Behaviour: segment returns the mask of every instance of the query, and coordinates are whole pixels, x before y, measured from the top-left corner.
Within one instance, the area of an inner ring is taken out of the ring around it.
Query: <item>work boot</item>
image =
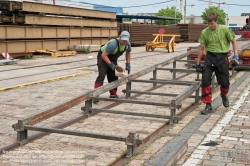
[[[227,96],[222,96],[221,94],[222,102],[224,107],[229,107],[229,101]]]
[[[210,113],[212,113],[213,109],[212,111],[212,107],[211,104],[206,104],[206,105],[205,109],[201,111],[201,114],[206,115]]]
[[[119,98],[117,94],[111,95],[113,94],[110,94],[110,98]]]

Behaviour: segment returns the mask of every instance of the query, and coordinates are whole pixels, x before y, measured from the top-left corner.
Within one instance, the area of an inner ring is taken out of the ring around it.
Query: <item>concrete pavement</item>
[[[200,115],[200,111],[204,108],[204,105],[200,105],[167,131],[159,136],[157,140],[148,146],[141,152],[132,157],[125,165],[135,166],[140,165],[157,165],[164,164],[164,159],[159,162],[154,162],[156,158],[167,156],[171,142],[184,135],[184,139],[188,140],[188,150],[177,165],[205,165],[236,164],[248,165],[247,160],[245,160],[245,156],[249,158],[249,152],[245,153],[244,148],[249,150],[249,125],[248,96],[249,79],[247,78],[239,85],[235,89],[229,97],[232,105],[227,109],[223,108],[219,102],[219,97],[216,112],[207,116]],[[123,142],[111,141],[55,134],[51,134],[6,153],[0,157],[0,165],[86,165],[108,165],[127,150]],[[38,111],[48,108],[57,103],[73,97],[82,92],[93,89],[93,83],[97,75],[94,66],[90,67],[93,72],[84,76],[74,77],[68,79],[15,89],[7,91],[1,92],[1,106],[2,104],[1,119],[1,138],[0,142],[2,147],[14,142],[16,134],[11,127],[18,119],[23,118]],[[89,132],[95,132],[107,134],[118,134],[126,137],[129,131],[137,131],[142,139],[165,123],[167,121],[160,119],[135,117],[123,115],[106,114],[102,113],[65,128],[71,130],[77,130]],[[157,49],[153,52],[145,52],[145,48],[134,48],[134,56],[139,59],[131,61],[133,72],[139,71],[155,63],[160,62],[172,57],[180,52],[173,54],[166,53],[166,50]],[[36,125],[49,126],[55,126],[55,125],[82,115],[80,108],[82,104],[53,117]],[[146,106],[140,105],[132,106],[129,104],[122,104],[113,109],[120,110],[127,110],[147,113],[151,112],[158,113],[166,113],[166,109],[162,107]],[[71,57],[60,58],[38,61],[36,63],[32,60],[33,66],[37,63],[50,63],[57,60],[61,61]],[[176,89],[171,86],[167,86],[159,90],[170,93],[176,93]],[[232,79],[231,84],[237,83],[241,76],[244,76],[245,72],[240,72],[236,77]],[[171,79],[171,73],[159,72],[159,78],[167,78]],[[177,46],[181,46],[184,53],[187,47],[191,45],[195,46],[197,43],[184,43]],[[134,84],[134,89],[147,89],[149,86]],[[215,146],[203,146],[206,140],[219,144]],[[119,87],[118,95],[121,97],[125,96],[120,92],[125,86]],[[96,108],[102,108],[107,103],[101,102]],[[219,94],[216,90],[213,94],[215,101]],[[182,79],[186,80],[194,80],[195,74],[191,77]],[[152,98],[152,100],[162,100],[164,103],[165,98]],[[153,75],[147,75],[143,77],[149,79]],[[87,55],[73,57],[80,59]],[[109,96],[106,92],[103,96]],[[246,96],[245,99],[239,96]],[[205,152],[203,147],[207,147]],[[241,160],[236,162],[236,158]],[[215,126],[220,123],[219,127]],[[226,120],[222,119],[226,116]],[[196,125],[200,122],[200,126]]]

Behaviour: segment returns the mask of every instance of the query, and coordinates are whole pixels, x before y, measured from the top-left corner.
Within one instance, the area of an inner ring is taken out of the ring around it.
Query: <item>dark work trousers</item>
[[[97,88],[103,85],[104,80],[106,75],[107,75],[107,78],[109,83],[115,81],[119,79],[117,78],[119,77],[115,76],[115,71],[111,69],[107,63],[103,60],[100,60],[98,64],[97,63],[99,74],[95,82],[95,87],[93,88]],[[113,95],[115,95],[117,92],[117,88],[113,88],[115,89],[110,90],[110,94]]]
[[[97,60],[98,72],[99,74],[95,82],[94,88],[97,88],[104,85],[103,84],[106,74],[109,83],[115,81],[119,79],[117,78],[119,77],[115,76],[115,71],[111,69],[107,63],[102,59],[101,54],[102,56],[102,52],[100,49],[97,56]],[[118,49],[116,53],[114,54],[108,55],[109,60],[116,65],[117,65],[117,61],[120,56],[126,51],[127,47],[127,46],[123,49],[125,50],[120,50],[119,45],[119,41],[116,39]],[[113,95],[115,95],[117,92],[117,88],[113,88],[115,89],[110,90],[110,94]]]
[[[217,62],[221,62],[218,64],[215,63],[215,65],[211,64],[211,61],[208,60],[207,63],[205,59],[205,62],[202,74],[202,99],[203,103],[209,104],[207,103],[212,103],[212,95],[211,88],[212,74],[215,73],[217,80],[217,81],[220,86],[221,95],[224,96],[226,96],[229,90],[229,84],[230,86],[229,77],[229,70],[228,59],[227,57]]]

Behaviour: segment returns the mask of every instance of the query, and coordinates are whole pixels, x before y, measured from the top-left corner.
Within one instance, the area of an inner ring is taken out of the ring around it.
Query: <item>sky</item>
[[[157,13],[160,9],[168,7],[176,6],[176,7],[179,11],[180,0],[128,0],[124,1],[124,0],[87,0],[88,1],[83,1],[89,3],[103,5],[115,7],[123,7],[123,11],[124,13],[128,12],[128,14],[145,13]],[[224,10],[228,15],[229,16],[240,16],[242,12],[243,13],[250,13],[250,0],[212,0],[212,6],[218,6],[218,3],[222,3],[224,2],[227,4],[220,4],[220,8]],[[208,0],[186,0],[186,15],[188,16],[192,14],[196,16],[200,16],[206,7],[207,9],[208,7]],[[183,1],[183,7],[184,9],[184,4],[185,0],[181,0]],[[182,11],[183,15],[184,14],[184,10],[183,8]],[[141,6],[139,7],[131,7],[133,6]],[[191,5],[194,4],[193,8]],[[171,2],[166,2],[169,1]]]

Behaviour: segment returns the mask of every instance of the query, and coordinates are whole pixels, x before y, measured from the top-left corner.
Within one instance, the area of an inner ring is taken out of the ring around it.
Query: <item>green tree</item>
[[[182,14],[179,12],[178,11],[175,7],[176,6],[172,6],[171,8],[168,7],[164,9],[159,10],[157,14],[155,15],[157,16],[170,17],[175,18],[175,11],[176,13],[176,18],[180,18],[180,20],[176,20],[176,23],[175,20],[156,20],[155,23],[156,24],[160,25],[175,24],[175,23],[178,24],[182,18]]]
[[[131,21],[131,18],[123,18],[123,21]],[[128,12],[122,14],[127,15],[128,15]]]
[[[217,14],[218,18],[218,24],[225,25],[226,23],[226,19],[225,21],[226,17],[226,12],[225,14],[224,10],[220,9],[219,7],[214,6],[207,8],[206,8],[204,12],[203,11],[201,16],[203,20],[204,25],[205,24],[207,24],[206,18],[209,13],[213,13],[212,12]]]

